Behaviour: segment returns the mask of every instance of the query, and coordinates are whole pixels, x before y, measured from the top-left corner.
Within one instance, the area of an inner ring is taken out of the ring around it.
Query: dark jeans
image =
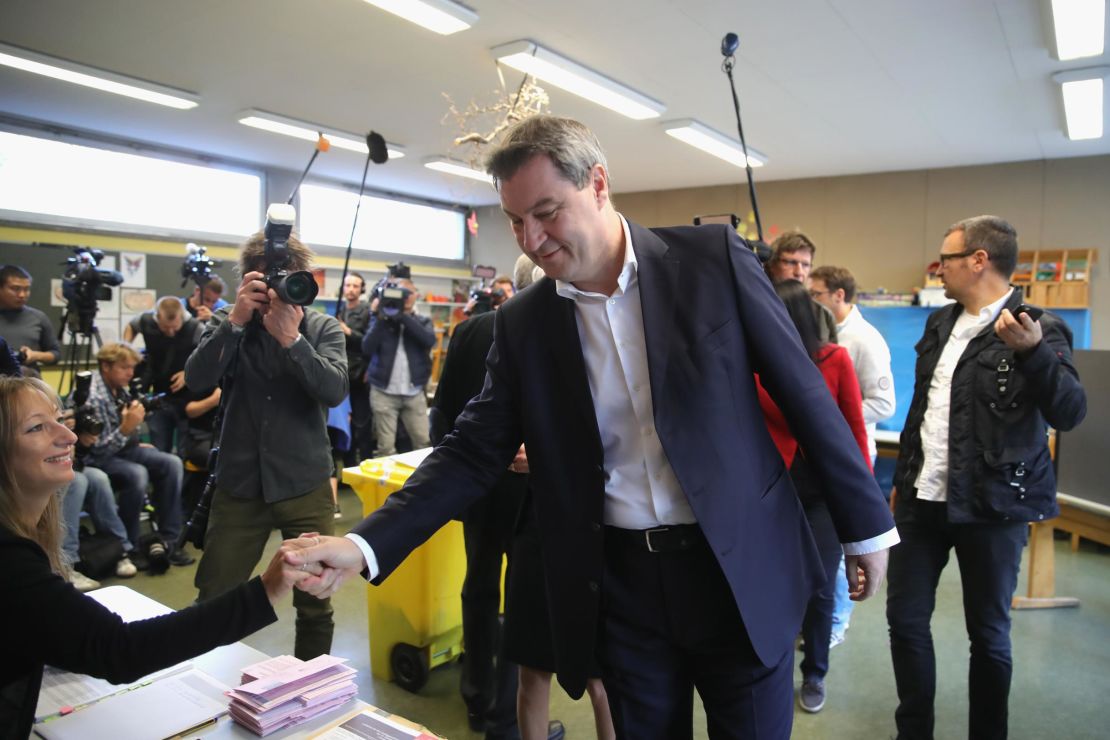
[[[707,542],[679,552],[652,553],[620,541],[607,527],[598,655],[617,736],[639,740],[689,740],[692,736],[693,693],[696,688],[705,708],[709,738],[756,738],[764,740],[789,737],[793,718],[793,650],[786,650],[776,665],[764,666],[756,656],[727,581]]]
[[[140,515],[148,484],[152,484],[152,498],[159,535],[168,543],[173,543],[181,531],[182,521],[181,491],[183,475],[183,466],[180,458],[153,448],[137,446],[125,448],[110,457],[90,463],[109,475],[119,500],[119,516],[127,530],[128,538],[133,546],[137,546],[140,538]]]
[[[474,503],[462,518],[467,566],[461,597],[465,654],[461,674],[461,692],[470,712],[488,717],[490,731],[503,732],[515,725],[516,667],[501,659],[501,625],[499,617],[502,588],[502,561],[510,553],[515,523],[527,490],[528,476],[506,471],[489,495]]]
[[[802,628],[804,648],[801,670],[803,678],[823,678],[828,674],[831,631],[839,566],[843,552],[826,504],[822,501],[807,504],[805,514],[810,526],[820,555],[827,582],[812,595],[807,606]]]
[[[887,616],[899,704],[895,714],[900,739],[933,738],[936,679],[935,657],[930,626],[939,578],[954,547],[960,570],[966,626],[970,640],[969,700],[969,737],[978,740],[1007,737],[1008,720],[1008,697],[1012,672],[1009,611],[1028,531],[1027,523],[951,524],[947,519],[947,503],[899,499],[896,519],[901,542],[891,550],[888,574]]]
[[[171,405],[164,405],[163,407],[146,413],[145,420],[152,443],[156,449],[167,453],[182,454],[182,444],[186,434],[187,422],[183,414],[179,415],[177,409]],[[175,445],[175,432],[177,436]]]

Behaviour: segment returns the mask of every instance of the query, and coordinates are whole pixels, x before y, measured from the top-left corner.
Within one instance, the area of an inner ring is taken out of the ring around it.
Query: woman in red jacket
[[[826,584],[811,597],[803,622],[804,656],[801,666],[803,681],[799,694],[799,704],[804,711],[819,712],[825,701],[825,677],[827,673],[836,575],[842,550],[826,505],[820,481],[814,477],[781,412],[762,386],[758,384],[759,398],[769,431],[789,471],[808,520],[825,569]],[[863,418],[861,393],[848,351],[835,344],[821,342],[809,295],[802,283],[792,280],[775,283],[775,289],[791,317],[807,352],[820,371],[851,430],[869,467],[870,461]]]

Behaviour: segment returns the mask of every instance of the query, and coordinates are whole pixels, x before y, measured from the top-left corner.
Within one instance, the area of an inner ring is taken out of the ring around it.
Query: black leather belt
[[[631,547],[653,553],[664,553],[684,551],[705,544],[705,538],[698,524],[683,524],[657,527],[645,530],[632,530],[609,526],[605,527],[605,535],[608,540],[626,547]]]

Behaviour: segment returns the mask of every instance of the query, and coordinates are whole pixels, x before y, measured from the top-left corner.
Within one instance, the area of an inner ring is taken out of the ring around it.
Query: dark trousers
[[[487,718],[489,730],[502,733],[516,724],[515,698],[517,686],[515,665],[501,659],[501,623],[499,617],[502,587],[502,562],[511,550],[515,522],[527,490],[528,476],[506,471],[491,493],[471,506],[463,517],[463,526],[467,568],[461,595],[465,654],[461,674],[461,692],[470,712]]]
[[[107,458],[95,461],[94,465],[109,475],[113,486],[119,498],[119,516],[127,530],[128,539],[137,548],[140,537],[140,516],[148,485],[153,483],[152,496],[159,533],[168,544],[174,542],[181,530],[183,514],[181,503],[181,491],[183,476],[183,465],[180,458],[153,448],[132,445]]]
[[[693,691],[697,689],[707,714],[709,738],[788,739],[793,715],[793,652],[787,649],[775,665],[763,666],[756,656],[722,570],[704,540],[688,550],[653,554],[606,529],[605,545],[606,558],[602,596],[598,656],[618,738],[681,740],[692,738]]]
[[[198,601],[211,600],[250,578],[253,570],[260,560],[272,530],[278,529],[284,539],[296,538],[303,533],[312,532],[330,536],[335,532],[330,484],[326,481],[304,495],[269,504],[260,498],[236,498],[220,487],[214,492],[204,550],[193,583],[198,589]],[[329,599],[322,600],[295,588],[292,600],[296,611],[294,655],[304,661],[330,652],[334,627],[333,612]]]
[[[350,380],[351,425],[350,423],[351,443],[347,455],[346,462],[350,465],[356,465],[363,460],[373,457],[374,447],[374,437],[372,427],[372,415],[369,398],[369,386],[364,380]]]
[[[969,700],[969,738],[980,740],[1006,737],[1008,724],[1008,697],[1012,672],[1010,604],[1016,587],[1022,549],[1027,539],[1027,523],[952,524],[948,522],[946,503],[911,500],[899,504],[896,518],[901,542],[892,549],[888,572],[887,616],[899,704],[895,714],[900,739],[933,738],[936,674],[934,648],[930,627],[939,577],[954,547],[959,565],[962,585],[965,621],[970,641]]]
[[[803,621],[802,632],[804,648],[801,670],[803,678],[823,678],[828,674],[831,631],[839,564],[843,552],[826,504],[822,500],[805,505],[805,514],[810,526],[820,555],[827,582],[810,598]]]

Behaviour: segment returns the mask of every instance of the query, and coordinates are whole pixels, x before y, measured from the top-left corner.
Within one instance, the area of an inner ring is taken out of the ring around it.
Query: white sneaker
[[[127,557],[123,557],[118,562],[115,571],[116,576],[120,578],[131,578],[135,576],[137,572],[137,567]]]
[[[79,592],[84,593],[95,589],[100,588],[101,584],[97,581],[86,576],[76,571],[73,571],[70,578],[70,582]]]

